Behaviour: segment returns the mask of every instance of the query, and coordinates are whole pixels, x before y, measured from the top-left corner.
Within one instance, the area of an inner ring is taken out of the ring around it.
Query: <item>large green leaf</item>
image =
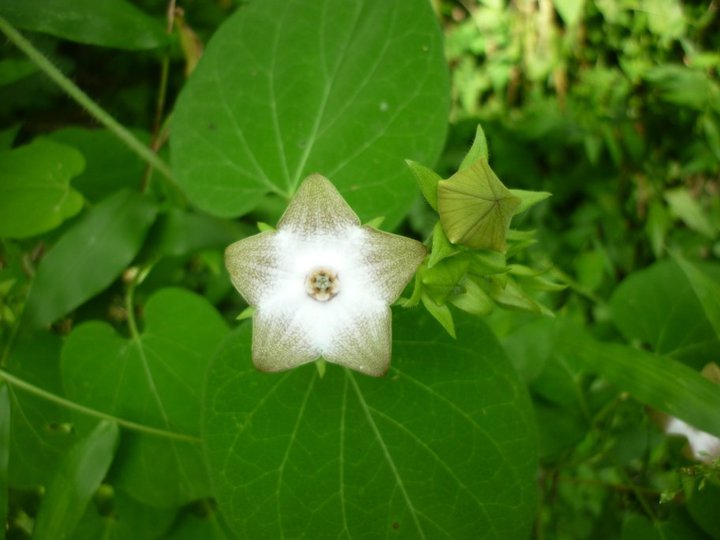
[[[106,199],[90,210],[83,219],[66,232],[42,260],[33,281],[26,308],[31,325],[47,325],[72,310],[108,286],[126,267],[139,251],[146,234],[156,215],[156,207],[152,200],[129,191],[122,191]]]
[[[174,174],[191,199],[200,208],[221,216],[237,216],[250,211],[269,192],[292,194],[304,177],[317,171],[331,179],[364,221],[384,214],[386,227],[393,228],[408,211],[417,191],[403,158],[433,164],[444,142],[448,107],[448,81],[438,25],[427,0],[388,2],[384,0],[290,0],[262,0],[246,5],[224,24],[209,43],[206,52],[178,100],[173,119],[171,146]]]
[[[385,378],[373,379],[330,365],[322,379],[313,364],[272,376],[255,371],[250,360],[251,326],[243,324],[227,338],[212,363],[206,383],[203,430],[206,458],[221,511],[240,538],[387,538],[526,538],[534,515],[536,462],[536,434],[525,390],[494,337],[479,320],[468,317],[458,317],[458,341],[451,339],[423,310],[396,315],[393,365]]]
[[[124,49],[148,49],[160,47],[168,42],[161,21],[153,19],[125,0],[0,0],[0,14],[17,27],[28,30],[47,33],[55,36],[82,43]]]
[[[22,238],[39,234],[56,227],[64,220],[80,211],[83,201],[79,193],[70,186],[70,179],[82,172],[84,165],[83,156],[72,147],[45,140],[37,140],[30,144],[13,150],[0,153],[0,237]]]
[[[226,325],[214,308],[203,298],[182,289],[164,289],[152,296],[145,307],[145,328],[138,339],[125,340],[107,323],[91,322],[80,325],[71,333],[62,351],[62,375],[67,397],[81,404],[127,420],[187,436],[197,436],[199,432],[200,393],[208,359],[227,332]],[[154,506],[168,506],[185,503],[208,495],[206,475],[198,444],[190,441],[139,433],[127,433],[118,455],[115,477],[117,484],[138,500]]]
[[[637,340],[648,345],[659,354],[672,356],[700,370],[706,363],[717,359],[720,354],[720,342],[711,322],[707,318],[703,305],[685,273],[674,261],[664,261],[632,274],[617,287],[610,301],[613,321],[628,339]],[[697,267],[712,277],[720,276],[720,266],[705,264]]]
[[[57,474],[46,490],[33,529],[33,540],[62,540],[70,535],[80,520],[89,501],[105,476],[113,459],[118,440],[119,431],[116,423],[103,420],[84,438],[78,442],[59,464]]]

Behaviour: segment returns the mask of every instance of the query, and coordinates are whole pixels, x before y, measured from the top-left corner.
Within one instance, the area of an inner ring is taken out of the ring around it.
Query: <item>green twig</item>
[[[169,182],[173,183],[171,170],[169,165],[138,139],[127,129],[112,117],[60,71],[52,62],[6,20],[0,15],[0,30],[40,69],[74,100],[88,111],[98,122],[104,126],[149,164],[160,172]]]
[[[66,399],[29,383],[24,380],[14,376],[4,370],[0,369],[0,378],[4,380],[13,387],[18,388],[59,405],[86,415],[115,422],[119,425],[131,430],[151,435],[194,443],[199,443],[200,439],[193,436],[173,432],[148,426],[113,416],[97,410],[87,407]]]

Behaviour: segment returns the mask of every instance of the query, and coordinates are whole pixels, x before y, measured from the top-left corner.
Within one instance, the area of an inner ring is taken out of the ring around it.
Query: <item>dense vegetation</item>
[[[377,0],[177,0],[0,0],[0,266],[0,515],[0,538],[425,538],[720,538],[720,155],[720,6],[715,2],[664,0]],[[335,366],[306,365],[280,374],[259,373],[251,363],[251,312],[231,284],[222,256],[229,243],[274,227],[304,177],[315,171],[328,176],[363,222],[424,241],[431,252],[393,311],[393,361],[387,376],[375,379]],[[489,160],[482,182],[496,174],[515,201],[482,226],[493,239],[451,242],[438,197],[445,182]],[[669,427],[706,432],[706,451],[689,448],[685,435],[667,434]]]

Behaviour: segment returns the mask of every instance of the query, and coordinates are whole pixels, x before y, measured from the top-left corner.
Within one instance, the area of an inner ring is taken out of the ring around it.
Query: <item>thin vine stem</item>
[[[155,169],[170,183],[174,186],[171,170],[168,164],[137,138],[127,129],[96,103],[84,92],[67,77],[40,51],[5,19],[0,15],[0,30],[40,69],[75,101],[84,108],[100,123]]]
[[[154,153],[158,152],[163,143],[162,132],[164,127],[163,117],[166,104],[168,83],[170,68],[170,57],[167,48],[163,55],[161,62],[159,85],[154,115],[151,148]],[[167,23],[166,30],[167,35],[171,36],[174,29],[174,25],[176,6],[176,0],[169,0],[166,12]],[[152,174],[152,167],[148,166],[143,177],[140,191],[145,192],[148,188]]]
[[[188,435],[155,428],[120,418],[79,404],[47,391],[11,374],[0,368],[0,378],[6,381],[10,386],[20,389],[69,409],[79,412],[86,415],[106,420],[114,421],[119,425],[130,430],[160,437],[174,439],[197,444],[200,443],[200,439],[196,437]]]

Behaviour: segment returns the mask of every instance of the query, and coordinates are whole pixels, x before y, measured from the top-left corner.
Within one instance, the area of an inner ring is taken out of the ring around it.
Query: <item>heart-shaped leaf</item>
[[[405,0],[401,2],[328,0],[324,2],[265,0],[245,5],[219,29],[178,100],[173,119],[171,146],[174,175],[194,204],[207,211],[224,217],[241,215],[254,208],[267,193],[291,195],[304,177],[317,171],[331,179],[364,222],[381,214],[386,217],[385,226],[392,229],[408,211],[417,191],[402,159],[409,158],[432,165],[444,144],[448,103],[448,81],[440,32],[432,10],[427,0]]]
[[[115,416],[151,427],[179,434],[178,438],[162,437],[154,434],[130,433],[123,440],[117,461],[116,482],[138,500],[154,506],[168,506],[207,496],[209,491],[198,444],[186,440],[199,434],[199,412],[202,383],[208,359],[226,333],[226,326],[217,312],[204,298],[180,289],[164,289],[152,296],[145,307],[145,329],[138,339],[125,340],[107,323],[91,322],[78,326],[69,337],[62,351],[62,377],[68,398],[81,404]]]
[[[331,365],[321,379],[313,364],[274,376],[257,372],[250,361],[251,325],[244,324],[229,336],[214,359],[207,377],[203,434],[207,462],[221,510],[240,538],[393,538],[527,538],[533,518],[535,497],[536,437],[529,402],[524,389],[493,335],[479,320],[465,316],[458,317],[458,341],[451,339],[425,312],[405,312],[395,319],[394,361],[386,378],[372,379]]]
[[[83,203],[82,196],[70,186],[70,179],[82,172],[84,165],[84,158],[75,148],[46,140],[37,140],[30,144],[0,154],[0,236],[12,238],[22,238],[39,234],[56,227],[64,220],[80,211]]]

